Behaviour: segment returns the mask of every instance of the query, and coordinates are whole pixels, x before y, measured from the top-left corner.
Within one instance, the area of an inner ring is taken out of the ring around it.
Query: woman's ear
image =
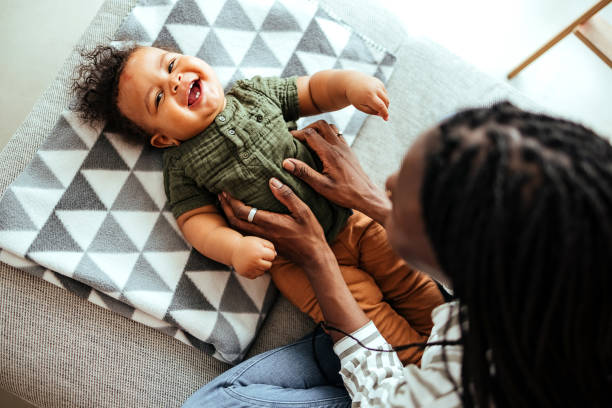
[[[180,145],[180,141],[171,137],[169,137],[160,133],[156,133],[151,137],[150,142],[152,146],[159,148],[165,148],[174,146],[178,146]]]

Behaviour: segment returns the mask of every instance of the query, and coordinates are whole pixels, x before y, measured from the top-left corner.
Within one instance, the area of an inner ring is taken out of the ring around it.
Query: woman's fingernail
[[[272,186],[276,188],[280,188],[282,187],[282,183],[277,179],[275,178],[271,178],[270,183],[271,181]]]
[[[283,164],[284,169],[288,171],[293,172],[295,168],[295,164],[292,160],[288,160],[288,159],[284,161]]]

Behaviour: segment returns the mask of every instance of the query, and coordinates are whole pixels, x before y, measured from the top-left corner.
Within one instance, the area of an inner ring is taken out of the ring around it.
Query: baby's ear
[[[159,148],[165,148],[180,145],[180,141],[162,134],[160,133],[155,133],[151,138],[150,142],[152,146]]]

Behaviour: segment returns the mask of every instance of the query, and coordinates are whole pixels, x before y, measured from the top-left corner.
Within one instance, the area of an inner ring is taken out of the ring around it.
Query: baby
[[[284,78],[256,78],[238,81],[226,95],[213,69],[201,59],[151,47],[138,47],[122,50],[101,46],[88,55],[90,61],[79,68],[79,77],[73,85],[78,101],[77,109],[88,120],[103,119],[124,132],[163,150],[164,184],[169,206],[186,240],[203,255],[232,267],[243,276],[253,279],[269,270],[274,282],[284,296],[317,321],[324,319],[304,271],[277,255],[272,242],[253,236],[245,236],[229,227],[217,206],[217,194],[225,191],[253,207],[278,212],[288,212],[269,191],[268,182],[272,176],[287,184],[310,207],[320,223],[340,265],[344,277],[353,295],[390,344],[395,345],[427,340],[432,326],[430,311],[444,301],[435,283],[423,274],[408,267],[390,248],[383,227],[364,215],[336,205],[316,193],[306,184],[282,169],[282,161],[287,158],[296,158],[320,170],[320,164],[311,151],[288,131],[287,122],[306,116],[340,109],[351,104],[361,111],[388,119],[388,97],[382,82],[375,78],[355,71],[325,70],[311,76]],[[404,363],[419,363],[421,352],[407,349],[399,354]]]

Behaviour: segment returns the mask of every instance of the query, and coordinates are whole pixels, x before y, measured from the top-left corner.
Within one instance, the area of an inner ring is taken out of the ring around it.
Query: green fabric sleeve
[[[215,204],[217,199],[215,195],[203,188],[198,186],[192,178],[186,176],[180,165],[178,160],[164,160],[164,185],[169,207],[174,217],[176,218],[188,211],[208,205]]]
[[[283,113],[283,117],[286,122],[294,121],[299,118],[299,104],[297,88],[297,76],[285,78],[271,77],[264,77],[256,76],[249,80],[241,80],[242,85],[257,91],[263,94],[269,98],[280,108]]]

